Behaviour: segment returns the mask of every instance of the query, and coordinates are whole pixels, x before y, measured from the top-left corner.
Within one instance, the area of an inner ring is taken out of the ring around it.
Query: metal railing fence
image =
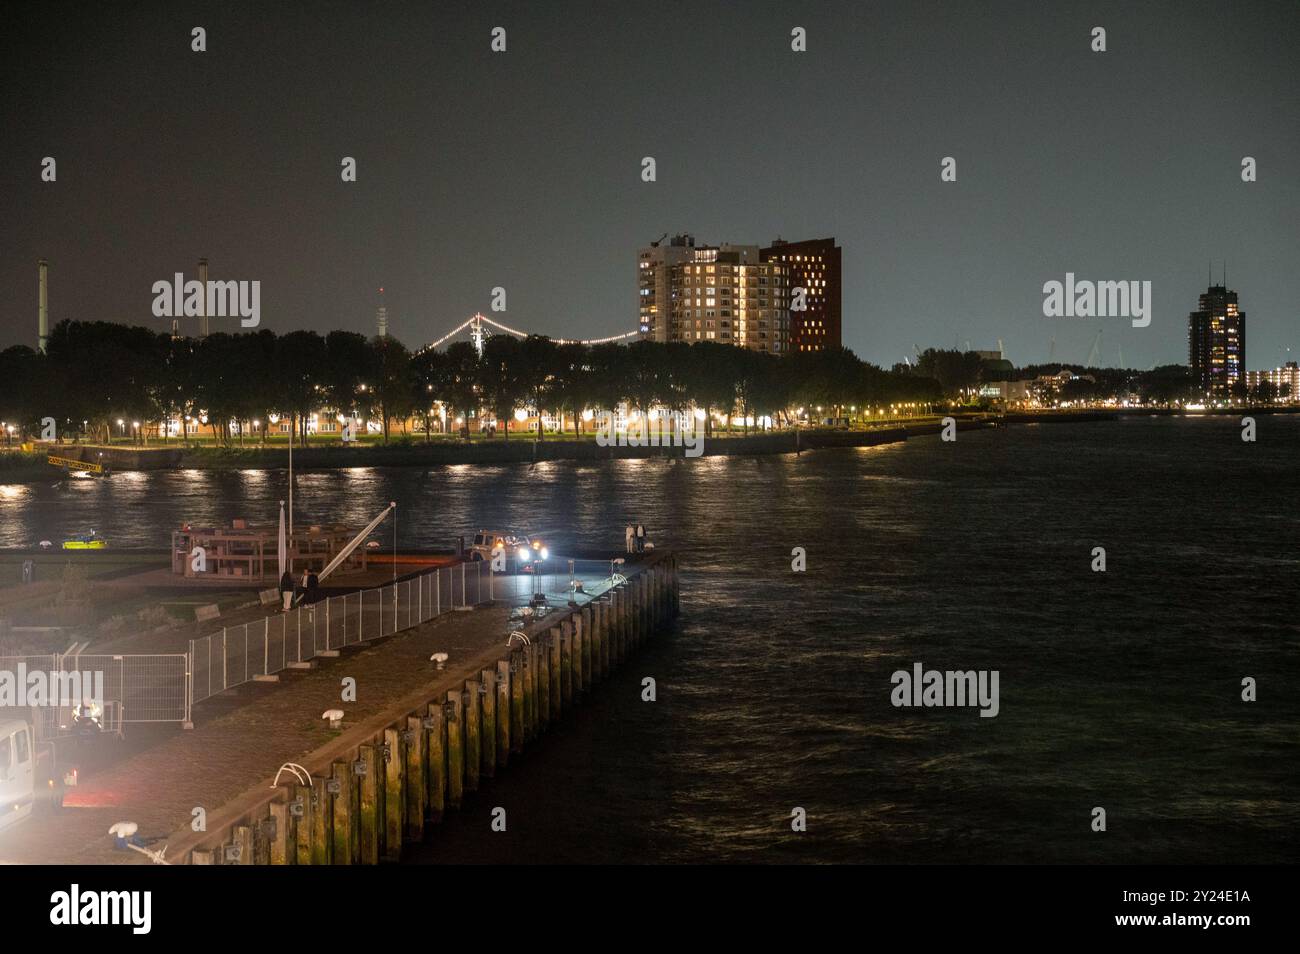
[[[324,652],[334,652],[351,645],[398,633],[461,607],[474,607],[492,598],[492,575],[489,563],[479,561],[432,569],[415,577],[385,586],[336,596],[249,623],[230,627],[190,642],[189,707],[233,687],[310,660]]]

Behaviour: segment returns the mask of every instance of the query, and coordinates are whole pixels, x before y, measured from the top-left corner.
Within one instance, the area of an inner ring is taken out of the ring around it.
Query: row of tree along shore
[[[546,430],[582,436],[614,411],[695,413],[709,438],[719,426],[747,432],[811,424],[876,424],[899,415],[981,409],[980,385],[1010,374],[1008,362],[990,362],[974,352],[926,350],[914,362],[884,370],[843,349],[779,356],[712,342],[586,345],[500,335],[488,339],[481,354],[468,342],[413,352],[392,336],[372,339],[348,331],[215,334],[202,339],[176,338],[149,329],[105,322],[64,321],[53,328],[45,355],[19,345],[0,352],[0,414],[7,441],[46,438],[52,421],[59,441],[186,444],[199,435],[226,446],[267,441],[281,432],[305,445],[311,430],[341,434],[340,422],[373,422],[374,436],[362,425],[359,436],[387,443],[394,429],[411,440],[487,433],[507,441],[513,431]],[[1120,395],[1159,404],[1189,397],[1186,368],[1171,366],[1145,372],[1095,368],[1086,383],[1092,401]]]
[[[315,444],[294,451],[294,468],[301,471],[380,466],[435,466],[451,464],[487,465],[565,460],[594,462],[608,459],[685,457],[685,448],[671,443],[611,446],[593,440],[568,438],[539,441],[520,440],[466,441],[399,441],[348,446]],[[86,443],[61,445],[38,443],[33,454],[0,454],[0,482],[47,479],[53,472],[45,461],[47,454],[101,464],[114,471],[285,469],[287,441],[277,447],[270,445],[226,448],[199,444],[143,447]],[[748,434],[720,432],[700,444],[703,456],[750,456],[787,454],[818,449],[875,446],[939,432],[944,425],[938,416],[929,416],[872,428],[826,427],[775,429]],[[1054,411],[1031,414],[1001,415],[955,413],[957,430],[993,427],[1006,424],[1054,422],[1085,422],[1115,419],[1116,413],[1101,411]]]

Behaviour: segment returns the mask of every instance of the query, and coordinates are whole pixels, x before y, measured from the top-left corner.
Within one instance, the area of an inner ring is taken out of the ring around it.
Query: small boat
[[[102,538],[98,537],[96,531],[92,530],[88,533],[63,541],[62,548],[66,550],[99,549],[107,548],[107,542]]]

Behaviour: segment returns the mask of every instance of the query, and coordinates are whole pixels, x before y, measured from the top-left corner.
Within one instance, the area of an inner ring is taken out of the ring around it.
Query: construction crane
[[[1103,330],[1099,328],[1093,343],[1084,367],[1095,367],[1100,355],[1100,346]]]

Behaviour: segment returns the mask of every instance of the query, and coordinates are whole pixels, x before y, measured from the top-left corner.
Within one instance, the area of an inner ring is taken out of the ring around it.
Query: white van
[[[25,721],[8,720],[0,722],[0,832],[17,824],[32,813],[34,800],[35,768],[36,757],[31,728]]]

